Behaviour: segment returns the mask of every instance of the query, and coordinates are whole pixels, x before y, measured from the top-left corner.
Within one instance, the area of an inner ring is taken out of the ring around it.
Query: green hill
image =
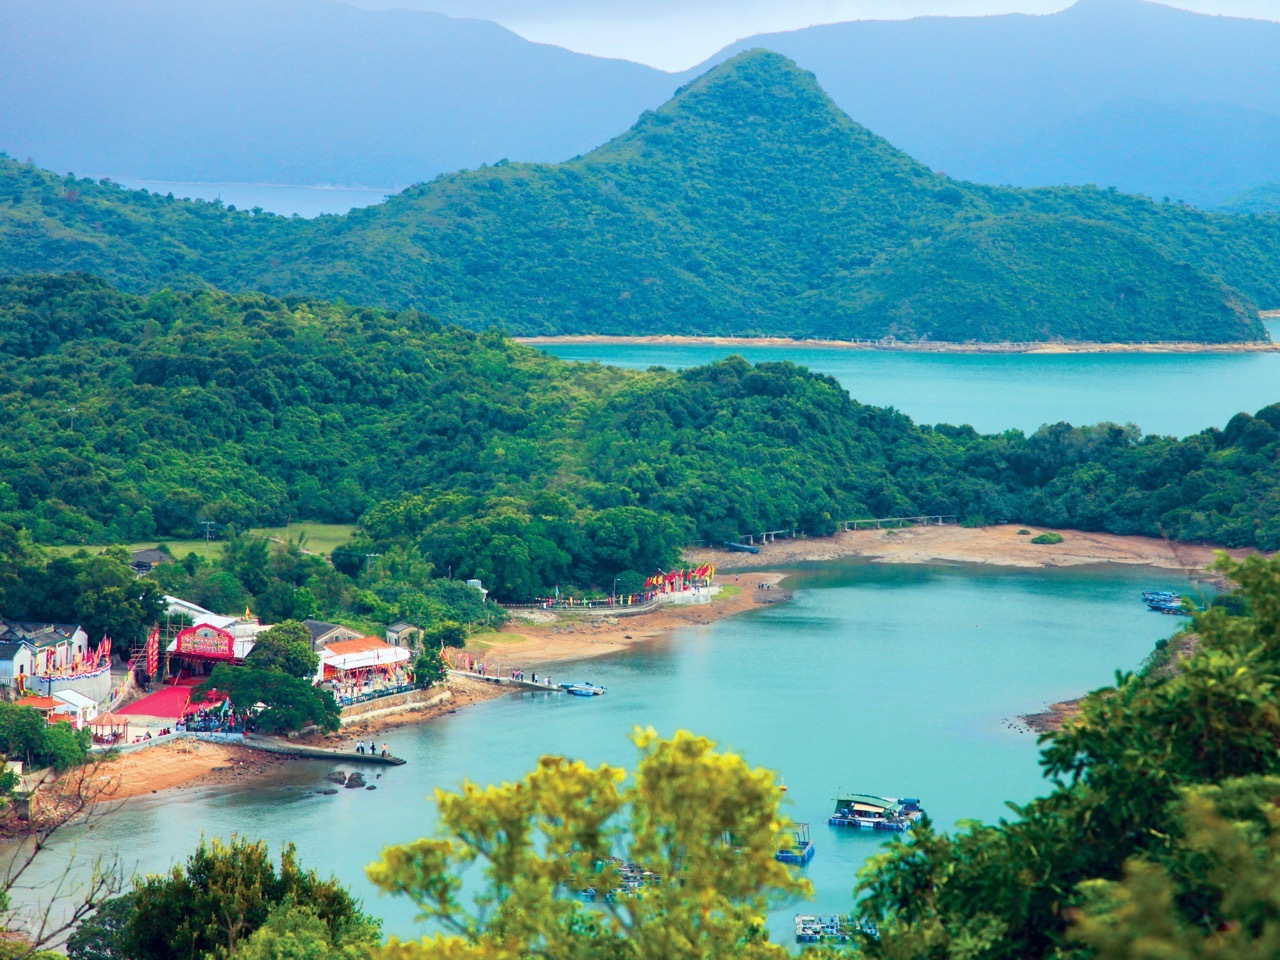
[[[1047,339],[1235,341],[1264,337],[1254,306],[1280,304],[1280,218],[1233,218],[1092,189],[1012,190],[957,183],[922,166],[840,113],[807,73],[778,55],[753,50],[714,68],[621,136],[583,157],[558,165],[506,164],[440,177],[373,207],[307,222],[149,196],[105,184],[62,178],[7,160],[0,169],[0,270],[89,270],[133,291],[203,282],[228,290],[259,289],[275,295],[314,295],[399,309],[410,307],[478,328],[494,322],[518,334],[611,333],[784,334],[798,336],[927,338],[937,340]]]
[[[584,586],[672,561],[683,543],[781,527],[828,535],[847,517],[942,514],[1280,548],[1280,404],[1178,442],[1107,424],[981,436],[968,427],[919,426],[897,412],[858,404],[833,380],[784,362],[750,366],[738,357],[689,371],[633,371],[561,361],[497,334],[441,325],[415,311],[388,311],[259,294],[185,293],[126,294],[84,274],[0,279],[0,523],[23,527],[45,543],[96,543],[191,538],[212,521],[215,533],[306,520],[364,524],[353,556],[413,548],[441,569],[483,578],[502,598],[527,597],[557,582]]]

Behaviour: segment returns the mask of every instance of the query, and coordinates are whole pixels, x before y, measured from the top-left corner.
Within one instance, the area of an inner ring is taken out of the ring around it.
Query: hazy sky
[[[346,0],[354,5],[369,8],[414,8],[496,21],[530,40],[560,45],[581,52],[635,60],[669,70],[681,70],[698,63],[733,41],[758,33],[800,28],[813,24],[859,19],[900,19],[924,15],[977,15],[1016,12],[1051,13],[1069,6],[1072,0]],[[1169,5],[1206,13],[1280,20],[1280,0],[1170,0]]]

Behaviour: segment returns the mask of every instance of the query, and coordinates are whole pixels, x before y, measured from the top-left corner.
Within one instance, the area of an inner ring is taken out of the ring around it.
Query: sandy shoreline
[[[917,341],[799,339],[784,337],[746,337],[667,335],[627,336],[595,335],[562,335],[513,338],[518,342],[534,346],[631,344],[748,347],[807,347],[870,351],[899,351],[925,353],[1078,354],[1107,353],[1239,353],[1280,351],[1280,342],[1254,341],[1230,343],[1166,342],[1120,343],[1084,342],[1010,342],[968,343]]]
[[[776,568],[806,562],[853,558],[882,563],[968,563],[1027,568],[1045,568],[1112,564],[1143,565],[1167,572],[1158,579],[1161,587],[1214,579],[1204,568],[1215,559],[1216,548],[1153,539],[1064,530],[1061,545],[1034,545],[1019,529],[1043,530],[1009,525],[972,529],[950,526],[843,532],[832,537],[783,540],[761,546],[759,555],[704,549],[686,550],[686,561],[716,564],[721,593],[709,603],[667,607],[634,617],[589,617],[536,610],[529,618],[514,617],[498,634],[487,634],[467,649],[498,676],[515,669],[557,674],[555,664],[602,656],[667,636],[675,630],[704,624],[789,598],[780,585],[787,575]],[[187,741],[132,753],[108,762],[96,776],[113,778],[110,800],[122,800],[177,788],[193,788],[237,783],[291,760],[241,746]],[[383,731],[424,722],[477,703],[509,694],[510,688],[454,676],[447,683],[453,699],[426,710],[380,717],[347,725],[336,735],[303,737],[303,743],[353,751],[356,739],[379,739]],[[1050,709],[1059,715],[1070,711],[1070,701]],[[1240,558],[1250,551],[1235,550],[1226,552]]]
[[[1191,579],[1214,580],[1205,570],[1220,549],[1210,546],[1175,543],[1154,538],[1060,530],[1064,542],[1054,545],[1031,544],[1032,536],[1017,533],[1024,528],[1037,535],[1048,528],[1029,528],[1014,524],[976,528],[953,525],[841,532],[832,537],[783,540],[761,545],[758,555],[697,548],[686,550],[686,559],[698,563],[714,563],[720,571],[847,558],[862,558],[873,562],[911,564],[938,562],[973,563],[1026,568],[1045,568],[1111,564],[1142,565],[1185,573]],[[1252,550],[1226,550],[1232,557],[1243,558]]]

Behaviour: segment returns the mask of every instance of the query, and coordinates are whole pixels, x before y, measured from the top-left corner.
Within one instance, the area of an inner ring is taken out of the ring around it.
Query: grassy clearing
[[[527,639],[523,634],[493,631],[487,631],[472,635],[469,639],[465,648],[468,652],[477,653],[486,651],[495,646],[505,645],[519,642]]]
[[[274,539],[283,542],[290,537],[295,539],[305,535],[304,548],[310,552],[328,556],[334,548],[345,542],[357,528],[351,524],[296,523],[281,527],[251,529],[249,533]],[[181,558],[192,552],[207,558],[221,557],[225,545],[220,540],[202,540],[162,541],[153,540],[123,545],[131,551],[155,548],[161,542],[165,543],[175,558]],[[93,545],[63,545],[47,547],[51,552],[58,555],[69,555],[83,549],[92,554],[105,550],[106,544]]]
[[[284,527],[266,528],[257,528],[251,532],[284,541],[291,537],[295,539],[305,535],[304,548],[312,552],[328,556],[334,548],[346,542],[357,529],[355,524],[342,524],[304,523],[299,522]]]

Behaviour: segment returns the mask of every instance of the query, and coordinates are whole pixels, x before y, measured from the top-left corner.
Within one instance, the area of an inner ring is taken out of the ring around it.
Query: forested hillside
[[[398,554],[400,567],[481,577],[504,600],[531,597],[557,583],[585,588],[621,577],[641,580],[692,540],[722,540],[750,530],[795,528],[812,535],[830,534],[844,518],[953,513],[974,522],[1000,520],[1280,548],[1280,404],[1178,442],[1107,424],[982,436],[967,427],[917,425],[894,411],[857,404],[834,380],[786,363],[749,365],[738,357],[682,372],[638,372],[563,362],[490,332],[443,326],[423,315],[256,294],[185,293],[125,294],[90,276],[13,277],[0,284],[0,393],[7,430],[0,440],[0,522],[28,529],[40,543],[88,543],[191,537],[211,521],[217,534],[295,519],[363,522],[363,531],[345,552],[354,575],[368,554]]]
[[[622,136],[581,158],[559,165],[506,164],[438,178],[374,207],[308,222],[150,196],[105,184],[61,178],[9,160],[0,164],[0,270],[88,270],[132,291],[207,283],[226,290],[260,289],[278,296],[307,295],[424,312],[479,329],[495,322],[513,333],[683,333],[994,340],[1015,339],[1236,341],[1265,337],[1255,309],[1280,303],[1280,218],[1229,217],[1087,188],[1022,191],[957,183],[918,164],[842,114],[803,71],[777,55],[755,50],[715,68]]]

